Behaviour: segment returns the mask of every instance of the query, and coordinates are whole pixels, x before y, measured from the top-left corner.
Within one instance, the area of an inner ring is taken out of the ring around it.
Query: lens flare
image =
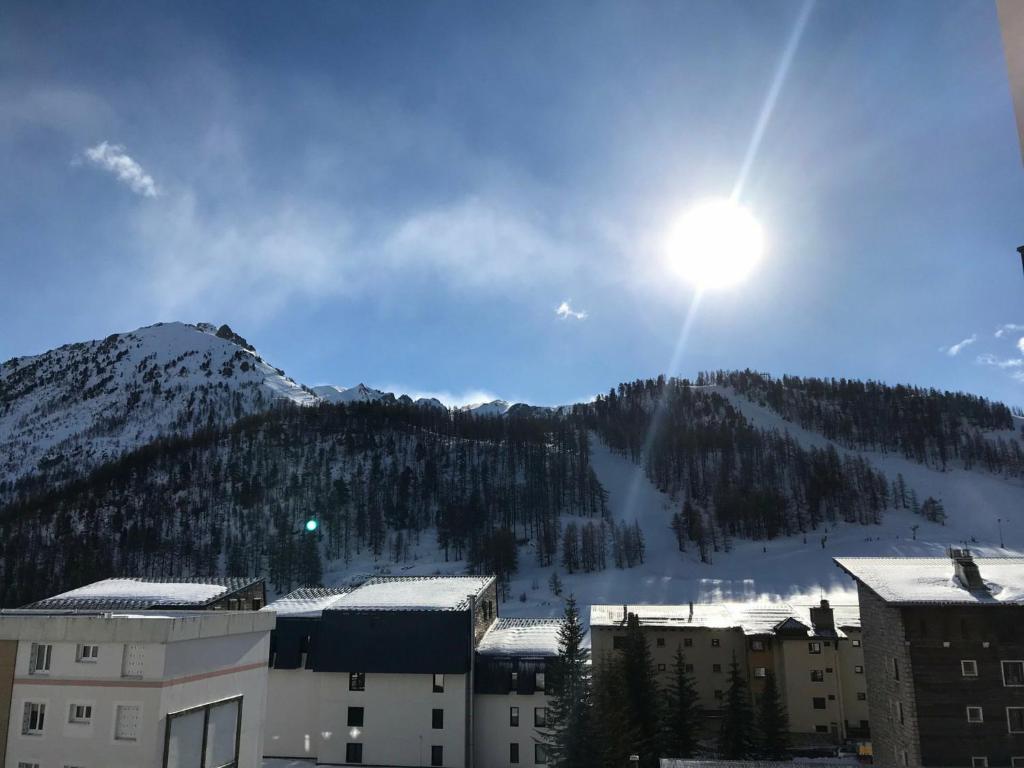
[[[748,210],[728,200],[722,199],[701,203],[681,217],[671,231],[668,246],[668,257],[672,269],[685,279],[702,289],[724,288],[740,282],[751,273],[763,255],[763,236],[760,224]]]

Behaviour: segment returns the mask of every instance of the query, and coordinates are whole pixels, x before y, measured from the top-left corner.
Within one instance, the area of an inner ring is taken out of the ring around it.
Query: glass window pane
[[[218,768],[232,764],[235,760],[236,748],[236,740],[239,712],[239,700],[214,705],[210,708],[207,735],[207,743],[206,768]]]
[[[204,719],[204,710],[199,710],[181,715],[168,717],[169,737],[166,768],[195,768],[201,764],[202,758],[202,746]]]

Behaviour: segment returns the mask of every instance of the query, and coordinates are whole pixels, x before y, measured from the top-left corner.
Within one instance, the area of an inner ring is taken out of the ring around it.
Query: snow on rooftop
[[[151,581],[126,578],[109,578],[48,598],[46,602],[60,600],[89,602],[97,600],[132,600],[145,601],[153,605],[170,605],[203,604],[227,592],[228,588],[225,584],[185,582],[171,582]]]
[[[676,605],[625,605],[627,612],[637,614],[643,626],[679,627],[684,626],[713,629],[739,628],[746,635],[770,634],[783,621],[792,618],[810,626],[809,606],[797,606],[781,602],[731,602],[727,603],[694,603],[692,607],[688,604]],[[590,616],[590,626],[623,626],[624,605],[592,605]],[[859,607],[851,605],[833,605],[835,627],[860,627]]]
[[[501,656],[542,657],[556,656],[558,652],[558,633],[562,623],[560,619],[498,618],[477,645],[477,652],[483,655]]]
[[[273,612],[280,616],[295,617],[318,617],[343,595],[351,591],[353,587],[343,587],[307,588],[297,589],[262,608],[262,611]]]
[[[437,576],[433,577],[379,577],[371,579],[352,591],[340,597],[330,605],[330,610],[462,610],[468,607],[470,595],[477,596],[492,582],[493,576]]]
[[[921,603],[998,605],[1003,604],[1024,604],[1024,557],[991,558],[973,558],[988,591],[965,589],[955,575],[953,561],[947,557],[850,557],[835,559],[836,564],[887,602],[916,604]]]

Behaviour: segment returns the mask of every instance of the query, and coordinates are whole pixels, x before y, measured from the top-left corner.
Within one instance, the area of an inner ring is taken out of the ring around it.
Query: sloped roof
[[[550,657],[558,655],[558,633],[562,623],[560,619],[538,618],[500,618],[495,621],[477,646],[477,653],[488,656]]]
[[[835,559],[836,564],[887,602],[899,604],[1020,605],[1024,605],[1024,557],[991,558],[973,558],[989,591],[965,589],[954,575],[954,563],[947,557],[848,557]]]
[[[102,580],[29,604],[24,608],[54,610],[143,610],[159,607],[202,607],[262,581],[257,578],[225,577],[121,577]]]
[[[341,596],[329,605],[329,610],[362,611],[397,610],[466,610],[469,606],[470,596],[479,596],[494,580],[494,576],[436,576],[418,577],[374,577],[353,590]]]
[[[319,617],[325,609],[329,608],[339,597],[352,591],[355,587],[349,586],[336,586],[334,587],[302,587],[295,590],[270,603],[261,610],[275,613],[279,616],[288,617]]]

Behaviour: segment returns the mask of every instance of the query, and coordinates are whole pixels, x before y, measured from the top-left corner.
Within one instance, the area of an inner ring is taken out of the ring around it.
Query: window
[[[350,727],[364,727],[364,707],[348,707],[347,712],[347,725]]]
[[[665,647],[665,638],[660,637],[656,639],[656,646],[659,647]]]
[[[46,708],[46,703],[26,702],[24,706],[22,734],[27,735],[40,735],[44,732]]]
[[[1024,768],[1024,756],[1015,756],[1011,758],[1011,768]]]
[[[961,672],[963,677],[978,677],[978,669],[976,660],[961,660]]]
[[[432,710],[432,729],[443,729],[444,725],[444,710],[436,708]]]
[[[683,642],[683,646],[688,648],[693,646],[693,639],[691,638],[684,638]]]
[[[988,760],[986,756],[971,756],[971,764],[972,768],[988,768]]]
[[[613,650],[621,650],[625,649],[626,645],[627,637],[623,635],[617,635],[613,637]]]
[[[519,764],[519,743],[509,743],[509,764]]]
[[[511,672],[511,690],[517,693],[518,689],[518,672]]]
[[[519,727],[519,707],[514,706],[510,708],[510,721],[509,723],[511,727]]]
[[[434,673],[433,676],[432,689],[434,693],[444,693],[444,673]]]
[[[71,704],[69,710],[69,723],[78,724],[90,724],[92,716],[92,706],[87,704]]]
[[[29,674],[37,674],[50,672],[51,662],[52,645],[32,643],[31,646],[29,664]]]
[[[691,663],[685,663],[684,665],[684,669],[685,673],[693,673],[694,671],[694,665]]]
[[[967,722],[974,723],[979,723],[983,722],[983,711],[982,707],[976,706],[968,706],[966,709],[966,716]]]
[[[1024,686],[1024,661],[1001,661],[1003,681],[1004,686]]]
[[[363,744],[350,742],[346,744],[346,763],[362,763],[363,757]]]
[[[718,638],[712,638],[711,641],[711,646],[714,647],[720,647],[720,639]]]
[[[853,639],[851,642],[852,647],[858,648],[861,647],[861,641],[858,639]]]
[[[659,663],[657,666],[658,672],[662,672],[666,671],[666,665],[663,663]]]
[[[900,673],[898,659],[894,657],[892,659],[892,671],[894,680],[899,681],[900,679]]]
[[[856,665],[855,664],[854,669],[855,674],[863,674],[864,672],[864,667],[861,665]]]
[[[827,733],[829,730],[827,725],[818,724],[815,727],[816,732],[821,733]]]
[[[720,664],[713,664],[713,673],[721,673],[722,671],[722,665]]]
[[[547,752],[546,745],[538,743],[535,743],[534,748],[534,760],[535,764],[547,764]]]
[[[545,691],[545,672],[536,672],[535,675],[535,690],[541,692]]]
[[[94,663],[98,658],[99,645],[89,644],[84,645],[78,644],[76,652],[76,661],[80,663]]]
[[[750,644],[751,650],[756,651],[763,651],[765,647],[763,640],[752,640]]]
[[[138,739],[138,730],[140,714],[140,705],[136,704],[122,704],[115,707],[115,740],[134,741]]]
[[[857,701],[866,701],[866,692],[857,692],[856,697]]]
[[[901,701],[895,702],[896,712],[896,718],[900,724],[905,724],[904,710]]]
[[[816,641],[808,642],[808,652],[811,654],[819,654],[822,652],[822,648],[821,643]]]
[[[767,671],[765,667],[754,667],[754,678],[766,678],[766,671]]]
[[[823,697],[812,697],[812,704],[813,708],[818,710],[822,710],[826,709],[826,699]]]
[[[811,682],[824,682],[824,672],[821,670],[810,670],[810,676]]]
[[[829,667],[827,667],[826,666],[825,671],[828,674],[832,674],[833,672],[833,668]]]
[[[720,689],[715,689],[714,692],[714,698],[717,700],[722,700],[724,697],[724,692]]]
[[[17,768],[40,768],[39,763],[31,763],[22,761],[18,761]]]
[[[349,691],[365,691],[365,673],[359,672],[351,672],[349,678]]]
[[[433,745],[431,748],[431,766],[443,766],[443,746],[439,745]]]
[[[1024,707],[1009,707],[1006,709],[1007,715],[1008,731],[1011,733],[1020,733],[1024,732]]]
[[[547,715],[547,707],[538,707],[534,709],[534,723],[535,727],[546,727]]]

